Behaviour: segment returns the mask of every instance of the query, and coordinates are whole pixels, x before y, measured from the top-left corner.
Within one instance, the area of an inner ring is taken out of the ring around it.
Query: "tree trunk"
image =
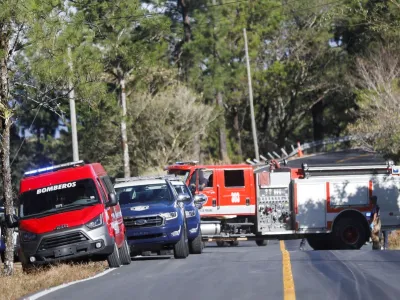
[[[237,107],[235,107],[234,110],[234,116],[233,118],[234,124],[233,124],[235,132],[235,140],[237,145],[237,149],[236,153],[240,161],[244,160],[243,159],[243,155],[241,141],[241,136],[239,120],[239,115]]]
[[[219,135],[220,155],[220,160],[222,160],[224,164],[225,163],[230,163],[227,150],[227,141],[226,134],[225,129],[226,131],[225,120],[225,115],[224,112],[220,118],[219,127]],[[222,94],[221,92],[217,92],[217,106],[224,111],[224,108],[222,98]]]
[[[184,30],[184,42],[189,42],[191,39],[191,29],[189,15],[189,5],[190,7],[189,1],[191,0],[178,0],[178,8],[181,7],[182,9],[182,15]]]
[[[127,128],[126,122],[127,112],[126,96],[125,83],[125,79],[120,79],[121,94],[120,97],[122,109],[121,131],[122,138],[123,156],[124,173],[124,177],[127,178],[131,176],[130,167],[130,162],[128,145]]]
[[[201,154],[201,147],[200,134],[197,133],[194,137],[193,153],[194,159],[194,160],[198,160],[201,164],[200,152]]]
[[[322,140],[324,137],[324,133],[323,114],[324,106],[323,101],[318,101],[312,108],[313,128],[313,133],[314,141]],[[321,151],[323,146],[321,145],[317,146],[315,150],[319,153]]]
[[[8,107],[9,91],[8,57],[9,41],[7,26],[3,25],[3,26],[0,38],[0,50],[2,54],[0,65],[0,76],[1,80],[0,85],[0,102],[2,107],[0,111],[2,142],[2,150],[1,154],[2,158],[2,168],[3,190],[5,203],[5,214],[13,214],[14,212],[12,193],[11,171],[10,166],[10,140],[11,112]],[[6,249],[4,265],[4,275],[12,275],[14,270],[13,261],[14,263],[14,252],[13,233],[13,229],[6,229]]]
[[[181,77],[184,82],[189,82],[189,62],[187,58],[182,52],[182,48],[184,44],[190,42],[192,37],[191,27],[189,15],[190,0],[177,0],[178,8],[181,8],[181,12],[183,23],[184,34],[183,39],[177,46],[176,52],[178,57],[178,68],[182,70],[182,77]]]
[[[14,208],[12,194],[11,170],[10,165],[10,134],[11,120],[9,116],[6,116],[2,121],[3,125],[2,132],[2,163],[3,181],[3,185],[5,204],[5,214],[14,214]],[[14,252],[13,229],[7,228],[6,233],[6,249],[4,267],[4,275],[12,275],[13,273]]]

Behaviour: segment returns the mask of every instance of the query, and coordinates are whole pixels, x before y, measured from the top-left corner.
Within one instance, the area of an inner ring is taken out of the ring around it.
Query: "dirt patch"
[[[56,266],[52,266],[45,269],[39,270],[31,274],[27,274],[23,273],[21,265],[16,263],[14,275],[7,277],[0,274],[0,288],[1,294],[0,298],[6,300],[12,300],[46,289],[66,283],[87,278],[95,275],[109,268],[106,262],[89,262],[91,263],[71,264],[61,264]]]
[[[396,231],[394,231],[390,234],[389,235],[389,242],[388,240],[389,245],[389,249],[398,250],[400,250],[400,230]]]

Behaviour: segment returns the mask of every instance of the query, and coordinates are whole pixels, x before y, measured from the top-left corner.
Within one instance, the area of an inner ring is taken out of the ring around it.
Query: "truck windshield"
[[[139,203],[147,203],[154,202],[152,203],[163,202],[173,202],[174,200],[169,189],[166,184],[151,184],[147,185],[144,185],[116,188],[117,197],[118,197],[120,205],[134,204]]]
[[[177,176],[177,177],[185,183],[190,173],[190,170],[171,169],[169,171],[168,169],[168,174]]]
[[[78,209],[90,205],[101,203],[94,183],[92,179],[82,180],[53,185],[38,189],[28,191],[21,194],[20,199],[20,217],[23,218],[39,216],[56,213],[62,211]]]

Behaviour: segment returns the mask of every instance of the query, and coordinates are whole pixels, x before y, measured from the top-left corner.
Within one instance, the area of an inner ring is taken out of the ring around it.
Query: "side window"
[[[214,174],[213,170],[209,170],[201,169],[203,170],[199,170],[199,185],[204,185],[204,188],[210,188],[214,187],[214,182],[213,177],[214,179]]]
[[[112,193],[113,191],[115,194],[115,191],[112,183],[109,177],[110,176],[102,176],[101,179],[105,185],[107,189],[108,193]]]
[[[167,187],[169,186],[170,187],[169,192],[173,194],[171,196],[175,198],[178,196],[178,192],[173,184],[169,183],[168,182]]]
[[[192,174],[192,176],[190,178],[189,182],[189,186],[194,185],[194,186],[196,185],[197,171],[196,169]]]
[[[243,187],[245,186],[244,177],[244,170],[224,170],[224,173],[225,187]]]
[[[99,179],[97,177],[97,181],[96,181],[101,194],[102,200],[103,198],[104,203],[108,201],[107,197],[106,196],[105,192],[101,184]]]

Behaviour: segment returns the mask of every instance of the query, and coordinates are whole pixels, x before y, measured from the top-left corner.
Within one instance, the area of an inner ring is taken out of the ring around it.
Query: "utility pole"
[[[130,161],[128,145],[127,126],[126,121],[127,113],[126,92],[125,87],[126,83],[124,78],[121,78],[120,81],[121,91],[121,95],[120,93],[121,100],[122,112],[123,114],[121,122],[121,133],[122,137],[123,153],[124,173],[124,177],[128,179],[131,175],[130,170]]]
[[[72,80],[73,68],[73,66],[71,50],[70,46],[68,46],[69,68],[70,68],[69,85],[69,96],[70,112],[70,116],[72,135],[73,160],[74,161],[78,161],[79,159],[78,143],[77,132],[76,118],[75,101],[75,93]]]
[[[254,112],[253,99],[252,83],[251,78],[251,74],[248,50],[247,35],[245,27],[243,30],[244,35],[245,47],[246,58],[247,68],[248,77],[249,93],[250,108],[251,114],[252,134],[253,134],[254,148],[256,159],[259,160],[259,152],[256,129]]]

